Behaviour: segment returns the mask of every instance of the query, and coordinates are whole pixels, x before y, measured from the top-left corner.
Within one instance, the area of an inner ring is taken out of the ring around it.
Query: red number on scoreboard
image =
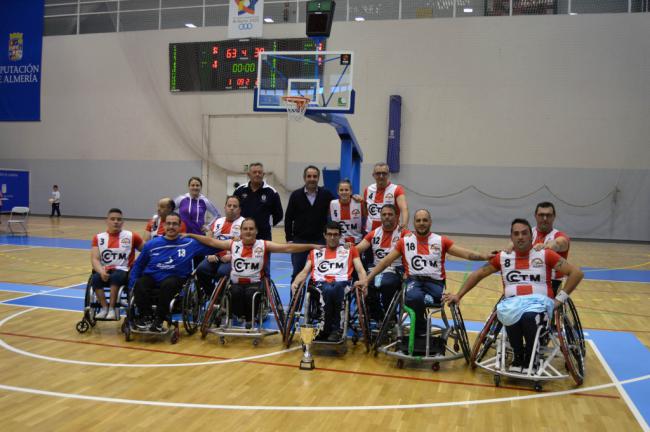
[[[218,61],[216,60],[215,59],[212,63],[211,67],[213,68],[211,69],[217,69],[218,67]]]
[[[264,47],[255,47],[254,52],[254,58],[258,58],[258,57],[260,53],[265,51]]]
[[[232,86],[232,79],[229,78],[227,81],[227,86]]]
[[[246,57],[249,55],[247,54],[248,50],[246,49],[242,49],[241,51],[241,55],[242,57]]]
[[[215,45],[212,49],[212,53],[213,55],[217,55],[219,52],[219,47]]]
[[[243,86],[245,81],[244,78],[238,78],[237,81],[237,86],[239,87]]]
[[[226,51],[226,58],[231,59],[233,59],[237,57],[237,49],[235,48],[228,48]]]

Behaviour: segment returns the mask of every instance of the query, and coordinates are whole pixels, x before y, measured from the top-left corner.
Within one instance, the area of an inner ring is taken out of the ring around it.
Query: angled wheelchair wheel
[[[278,328],[281,334],[285,333],[286,316],[284,308],[278,292],[276,287],[273,281],[265,277],[264,284],[268,301],[275,317]]]
[[[363,338],[366,352],[370,352],[370,330],[368,318],[368,313],[364,295],[359,288],[353,288],[355,295],[357,310],[357,315],[358,325],[360,328]]]
[[[566,309],[566,315],[567,323],[573,328],[579,339],[579,342],[583,357],[587,356],[586,355],[586,348],[584,334],[583,330],[576,306],[570,297],[567,300],[565,307]]]
[[[84,318],[91,327],[94,327],[96,323],[95,317],[97,312],[97,301],[94,290],[92,286],[92,273],[88,280],[86,287],[84,299]]]
[[[201,312],[203,300],[202,291],[195,278],[190,278],[186,283],[183,289],[182,306],[182,313],[183,325],[187,333],[190,335],[194,334],[199,328],[201,321]]]
[[[456,334],[457,340],[456,341],[462,351],[467,364],[470,364],[471,358],[471,350],[464,323],[460,309],[459,305],[452,303],[449,306],[454,324],[454,333]],[[459,351],[455,343],[454,350]]]
[[[388,336],[390,329],[394,326],[396,313],[401,300],[403,289],[404,291],[404,284],[401,290],[398,290],[393,297],[387,310],[376,337],[372,345],[372,349],[375,355],[378,353],[378,349],[384,344],[385,340]]]
[[[209,329],[219,315],[220,310],[222,293],[228,283],[228,277],[224,276],[219,281],[213,292],[200,325],[201,337],[206,338]]]
[[[485,356],[494,345],[503,325],[498,321],[497,316],[496,309],[494,309],[476,340],[471,351],[470,361],[470,365],[474,370],[477,366],[477,362],[482,361]]]
[[[286,347],[290,347],[297,328],[298,326],[305,297],[306,285],[304,283],[298,290],[296,294],[294,295],[288,312],[286,317],[286,321],[284,325],[283,341]]]
[[[583,383],[585,374],[583,350],[581,345],[580,336],[577,329],[572,326],[572,322],[570,318],[570,312],[566,310],[564,304],[556,309],[555,314],[555,325],[560,347],[565,359],[565,365],[570,375],[578,386]]]

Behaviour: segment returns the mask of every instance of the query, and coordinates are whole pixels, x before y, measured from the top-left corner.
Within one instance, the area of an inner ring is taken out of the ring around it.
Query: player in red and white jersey
[[[247,327],[251,322],[251,303],[255,292],[263,292],[264,288],[260,282],[266,277],[265,269],[270,253],[289,253],[304,252],[321,246],[314,244],[279,244],[271,241],[255,239],[258,233],[255,220],[251,218],[245,218],[240,225],[240,239],[224,240],[193,234],[186,234],[187,237],[193,238],[205,245],[224,250],[230,251],[231,257],[231,269],[230,273],[231,287],[231,310],[233,314],[247,321]]]
[[[420,336],[426,333],[428,319],[425,314],[426,308],[440,302],[446,284],[445,265],[445,259],[447,254],[474,261],[484,261],[489,259],[495,254],[483,254],[455,245],[453,241],[445,236],[441,236],[430,231],[432,222],[429,210],[421,209],[414,213],[415,235],[408,235],[398,241],[394,249],[379,262],[368,275],[368,280],[372,279],[397,259],[401,257],[407,280],[405,299],[405,306],[414,312],[415,324],[416,335]]]
[[[339,182],[338,187],[338,191],[339,199],[331,200],[329,210],[329,219],[339,223],[342,229],[341,244],[348,243],[358,244],[362,239],[362,204],[352,199],[352,185],[350,180],[344,179]]]
[[[295,278],[291,286],[294,295],[299,288],[306,279],[308,274],[312,271],[313,288],[318,294],[320,304],[318,320],[322,323],[322,329],[319,335],[319,339],[325,339],[331,342],[336,342],[342,339],[341,326],[341,314],[344,297],[347,288],[351,287],[353,270],[355,269],[360,280],[365,280],[366,273],[356,248],[349,244],[341,245],[340,240],[342,233],[340,225],[336,222],[331,221],[326,224],[324,232],[326,246],[311,251],[305,266],[301,272]]]
[[[224,208],[224,216],[219,218],[212,223],[209,228],[208,235],[213,238],[220,240],[228,240],[240,237],[241,225],[245,219],[241,215],[240,199],[235,196],[227,196]],[[209,255],[197,266],[196,273],[200,283],[207,293],[211,293],[215,281],[219,280],[221,277],[229,275],[231,270],[231,256],[229,250],[222,250],[213,255]]]
[[[501,272],[505,298],[497,304],[497,317],[506,328],[507,334],[514,353],[514,358],[509,370],[522,373],[524,366],[529,364],[538,326],[543,320],[544,314],[551,315],[553,308],[566,301],[583,277],[582,271],[569,263],[562,257],[550,249],[537,250],[533,248],[531,225],[524,219],[515,219],[511,225],[511,239],[513,246],[512,251],[502,251],[492,258],[486,265],[470,274],[457,294],[445,294],[444,301],[457,303],[484,278],[498,271]],[[563,290],[555,296],[552,286],[552,270],[560,271],[568,276]]]
[[[400,229],[397,224],[397,208],[391,204],[385,204],[381,210],[381,216],[382,226],[371,231],[364,238],[356,247],[360,254],[371,248],[373,259],[370,269],[374,267],[387,255],[393,250],[398,241],[406,235],[410,236],[411,232],[405,229]],[[402,281],[403,268],[401,260],[397,259],[391,263],[379,274],[369,282],[368,296],[366,301],[372,318],[380,322],[383,320],[386,310],[395,294],[400,288]]]
[[[141,250],[144,242],[138,234],[123,229],[123,219],[122,210],[112,207],[108,212],[106,220],[107,230],[94,236],[92,241],[91,256],[91,264],[94,271],[91,284],[101,305],[100,311],[96,314],[95,318],[112,320],[119,319],[119,312],[115,308],[119,287],[128,283],[128,272],[133,263],[136,249]],[[110,295],[109,302],[106,301],[104,290],[106,286],[110,286]]]
[[[167,215],[171,214],[175,209],[175,201],[171,198],[163,198],[158,201],[157,212],[147,223],[143,237],[144,241],[148,241],[157,236],[165,236],[165,222]],[[182,221],[180,231],[181,233],[185,233],[188,230]]]
[[[386,204],[394,204],[397,208],[397,214],[400,228],[405,229],[408,225],[409,212],[405,194],[402,186],[393,184],[389,181],[390,175],[388,164],[381,162],[376,164],[373,169],[373,176],[376,183],[372,184],[365,189],[363,200],[364,198],[363,216],[366,217],[366,233],[381,226],[380,210]]]
[[[536,225],[532,230],[532,237],[533,245],[536,250],[547,249],[553,250],[566,260],[569,257],[570,239],[565,233],[554,228],[554,222],[556,214],[554,205],[550,202],[542,202],[536,205],[535,213]],[[552,278],[554,291],[557,292],[565,275],[554,270]]]

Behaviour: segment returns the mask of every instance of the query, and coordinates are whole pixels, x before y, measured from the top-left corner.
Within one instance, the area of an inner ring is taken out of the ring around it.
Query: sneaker
[[[95,315],[95,319],[106,319],[108,312],[109,312],[108,308],[106,308],[102,307],[99,312]]]
[[[245,324],[245,328],[248,329],[252,329],[253,325],[252,321],[246,321]]]
[[[509,372],[522,373],[523,373],[524,363],[524,359],[520,356],[515,356],[515,357],[508,370]]]
[[[116,311],[114,308],[110,308],[107,313],[105,318],[108,320],[115,320],[120,318],[116,318]]]
[[[150,327],[150,331],[155,332],[163,332],[163,323],[160,321],[156,319],[151,325]]]
[[[139,317],[135,322],[135,327],[139,330],[146,331],[151,325],[151,318],[147,317]]]

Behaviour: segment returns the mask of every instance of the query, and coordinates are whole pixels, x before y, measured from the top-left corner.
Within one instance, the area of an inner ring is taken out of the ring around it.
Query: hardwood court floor
[[[59,430],[68,431],[91,430],[249,430],[525,430],[642,430],[617,386],[589,389],[613,380],[591,345],[587,355],[587,378],[577,394],[556,395],[552,392],[575,389],[569,380],[547,383],[542,393],[535,393],[527,382],[505,380],[497,389],[488,373],[470,371],[463,361],[443,362],[438,373],[425,368],[398,369],[388,357],[367,355],[362,346],[349,344],[349,352],[343,357],[316,355],[317,371],[298,371],[299,351],[283,352],[278,336],[267,338],[256,348],[247,340],[233,340],[222,346],[210,334],[206,340],[184,334],[179,343],[172,346],[167,339],[141,339],[126,343],[115,323],[100,323],[90,332],[80,335],[73,329],[82,312],[23,307],[5,303],[26,294],[1,289],[9,283],[42,285],[45,290],[85,283],[89,272],[88,250],[6,245],[0,240],[0,410],[4,430]],[[645,345],[650,347],[649,284],[585,280],[573,296],[588,332],[597,329],[634,333]],[[585,242],[573,242],[570,260],[583,267],[650,269],[650,245]],[[100,220],[34,218],[30,221],[30,235],[88,240],[104,226]],[[461,303],[465,321],[484,321],[499,296],[500,282],[495,276],[486,280]],[[452,236],[458,244],[483,250],[503,246],[504,239]],[[465,273],[449,272],[448,289],[457,291]],[[131,220],[124,227],[141,232],[145,223]],[[224,363],[223,359],[240,359],[268,354],[260,358]],[[391,405],[428,404],[417,408],[395,408]],[[505,399],[495,403],[471,404],[492,399]],[[378,409],[354,409],[362,406],[374,406]]]

